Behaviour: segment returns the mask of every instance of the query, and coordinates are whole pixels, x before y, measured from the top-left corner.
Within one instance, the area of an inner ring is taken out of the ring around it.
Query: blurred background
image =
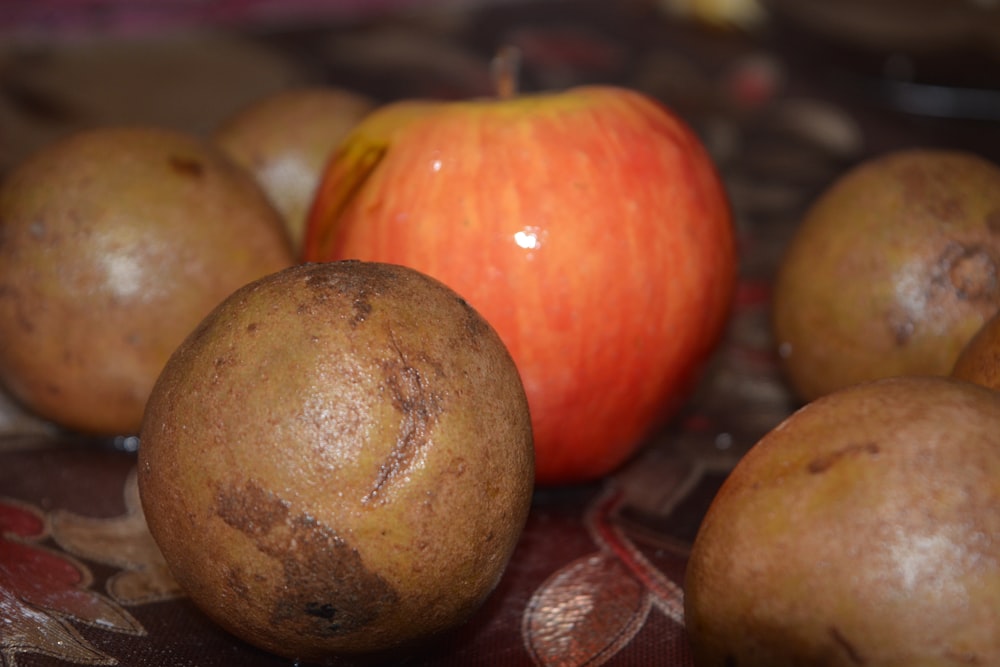
[[[380,99],[414,96],[455,97],[490,93],[488,60],[501,45],[516,45],[523,53],[522,87],[543,89],[596,81],[628,84],[661,97],[691,117],[702,118],[723,103],[734,102],[747,111],[762,107],[780,92],[838,101],[893,118],[866,140],[874,150],[916,130],[933,144],[941,131],[931,119],[963,122],[946,124],[947,139],[994,153],[994,125],[1000,118],[1000,3],[988,0],[622,0],[618,2],[570,0],[9,0],[0,3],[0,170],[52,135],[94,123],[147,121],[204,131],[252,98],[300,82],[321,82],[352,87]]]
[[[692,125],[713,155],[727,185],[745,247],[742,270],[746,281],[767,280],[795,223],[818,192],[851,165],[877,153],[909,146],[961,148],[1000,162],[1000,2],[991,0],[443,0],[9,0],[0,3],[0,176],[36,148],[73,130],[104,124],[143,123],[174,127],[205,135],[246,104],[279,90],[309,83],[335,86],[366,94],[378,102],[411,97],[459,98],[492,95],[491,60],[501,47],[515,46],[521,53],[520,88],[527,92],[606,82],[636,88],[665,102]],[[786,413],[790,401],[773,371],[763,311],[749,308],[753,321],[734,324],[735,352],[722,352],[719,378],[708,380],[702,410],[721,422],[719,429],[749,443]]]

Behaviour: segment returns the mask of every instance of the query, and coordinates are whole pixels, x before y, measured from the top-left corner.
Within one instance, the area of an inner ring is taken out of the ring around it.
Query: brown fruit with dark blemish
[[[973,337],[963,349],[958,358],[952,371],[952,376],[1000,391],[1000,312],[988,321]]]
[[[685,582],[685,623],[699,667],[790,667],[802,665],[896,667],[1000,664],[1000,636],[997,632],[997,611],[1000,607],[1000,467],[1000,393],[951,378],[910,376],[877,380],[834,392],[802,408],[751,448],[722,485],[702,522],[691,551]]]
[[[102,434],[137,433],[146,399],[170,353],[211,309],[238,287],[295,262],[279,216],[250,176],[206,142],[177,131],[147,127],[108,127],[82,132],[46,146],[8,173],[0,189],[0,378],[12,396],[42,416],[69,429]]]
[[[773,328],[781,360],[789,382],[805,401],[861,381],[901,375],[948,375],[964,345],[1000,307],[1000,167],[969,153],[913,148],[874,158],[851,170],[830,186],[807,212],[781,261],[773,293]]]
[[[416,271],[399,266],[349,261],[301,265],[266,277],[234,293],[195,330],[169,361],[151,396],[141,434],[138,466],[141,497],[149,527],[179,583],[208,615],[244,640],[288,657],[311,660],[405,648],[467,620],[499,581],[526,520],[534,479],[531,428],[525,394],[512,359],[491,326],[452,290]]]
[[[334,87],[313,86],[287,89],[264,97],[245,107],[224,121],[212,137],[226,153],[252,173],[282,215],[297,254],[301,248],[307,216],[323,170],[330,155],[356,123],[375,107],[375,100],[351,91]]]

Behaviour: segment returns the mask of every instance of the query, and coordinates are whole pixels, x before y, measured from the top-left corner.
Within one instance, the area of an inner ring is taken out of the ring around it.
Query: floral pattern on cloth
[[[65,551],[79,557],[116,567],[121,570],[109,579],[106,585],[109,595],[117,602],[124,605],[134,605],[174,599],[183,595],[170,573],[165,560],[147,528],[139,497],[136,473],[134,469],[126,479],[124,493],[126,514],[108,519],[88,517],[64,510],[53,512],[50,517],[52,537]]]
[[[68,662],[91,665],[115,665],[117,660],[96,648],[82,636],[72,623],[80,623],[128,635],[143,636],[146,631],[134,617],[114,600],[90,589],[93,579],[91,572],[84,564],[67,554],[42,544],[49,535],[48,519],[37,507],[11,499],[0,499],[0,640],[0,662],[6,667],[16,667],[18,654],[37,653],[60,658]]]
[[[696,508],[709,499],[731,464],[725,456],[709,462],[665,456],[655,447],[594,491],[572,491],[573,498],[588,498],[582,506],[577,501],[548,503],[543,497],[519,547],[521,554],[505,584],[488,601],[486,609],[458,632],[474,647],[493,632],[492,617],[505,618],[504,637],[520,634],[521,642],[505,641],[515,660],[490,663],[569,667],[598,666],[613,660],[629,647],[655,614],[666,624],[653,631],[689,664],[684,643],[682,577],[690,542],[690,526],[676,518],[692,512],[684,503],[697,495]],[[210,624],[183,597],[145,525],[133,467],[119,479],[125,511],[106,518],[87,516],[58,507],[45,512],[36,504],[9,497],[0,500],[0,666],[17,667],[19,655],[34,654],[70,664],[97,665],[128,664],[123,656],[138,655],[135,646],[165,639],[151,636],[127,607],[153,608],[186,626]],[[124,636],[113,643],[124,648],[114,656],[87,638],[82,626]],[[408,665],[459,664],[441,654],[449,649],[445,641]],[[545,546],[554,527],[576,545],[564,553],[551,553]],[[253,659],[255,650],[230,637],[235,652]],[[560,526],[546,525],[546,512],[564,513]],[[256,655],[269,664],[290,664],[275,657]],[[521,581],[524,565],[539,573]],[[108,571],[95,578],[94,568]],[[147,647],[148,656],[162,655]]]
[[[613,477],[589,503],[581,518],[596,551],[576,558],[557,569],[535,590],[522,615],[522,639],[535,664],[544,667],[596,667],[608,662],[633,641],[655,611],[669,621],[670,630],[659,634],[681,639],[672,643],[683,656],[683,662],[669,664],[690,664],[684,634],[683,576],[695,528],[684,517],[701,513],[732,466],[733,458],[724,454],[710,458],[687,459],[682,455],[664,455],[662,450],[651,448]]]
[[[683,593],[680,586],[652,564],[635,545],[614,518],[625,497],[621,490],[611,487],[594,501],[585,516],[586,525],[599,550],[568,563],[551,576],[533,595],[523,615],[522,633],[527,647],[537,665],[583,665],[594,666],[603,664],[631,641],[643,626],[650,611],[655,608],[679,626],[683,627]],[[679,557],[686,558],[686,549],[679,549]],[[676,545],[666,544],[669,550]]]

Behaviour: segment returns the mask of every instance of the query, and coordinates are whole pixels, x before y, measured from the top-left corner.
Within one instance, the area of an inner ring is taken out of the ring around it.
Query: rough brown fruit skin
[[[508,561],[527,516],[533,485],[533,447],[526,399],[514,363],[492,328],[452,290],[418,272],[398,266],[347,261],[296,266],[241,288],[208,317],[170,359],[151,396],[141,436],[138,466],[141,497],[149,527],[179,583],[208,615],[246,641],[291,658],[319,660],[335,655],[385,650],[427,637],[464,621],[494,588]]]
[[[921,667],[1000,664],[1000,636],[997,632],[1000,603],[1000,528],[1000,393],[946,377],[910,377],[877,380],[836,392],[809,404],[767,435],[745,455],[718,492],[694,541],[685,582],[686,624],[699,666],[788,667],[795,665]]]
[[[109,127],[85,131],[44,147],[8,174],[0,188],[0,379],[12,395],[42,416],[70,429],[101,434],[137,433],[146,399],[169,354],[211,309],[235,289],[252,280],[289,266],[295,260],[279,217],[251,177],[209,144],[179,131],[148,127]]]
[[[282,215],[296,251],[301,249],[307,216],[322,172],[332,151],[361,118],[375,107],[375,101],[358,93],[331,87],[304,87],[284,90],[260,99],[229,118],[215,131],[213,138],[227,154],[252,173]]]
[[[1000,391],[1000,312],[985,324],[973,337],[967,344],[960,354],[952,371],[952,376],[957,378],[976,383],[994,390]]]
[[[913,148],[874,158],[847,172],[821,195],[807,213],[782,259],[773,293],[773,328],[789,383],[805,401],[861,381],[906,374],[949,375],[961,348],[1000,307],[1000,167],[968,153]]]

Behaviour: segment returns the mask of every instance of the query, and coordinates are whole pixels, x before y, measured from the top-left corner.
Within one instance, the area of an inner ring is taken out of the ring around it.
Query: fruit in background
[[[951,378],[910,376],[872,381],[834,392],[802,408],[751,448],[720,488],[699,529],[690,555],[685,582],[685,621],[698,667],[790,667],[794,665],[911,665],[1000,664],[1000,643],[996,631],[996,611],[1000,603],[1000,542],[993,538],[1000,530],[1000,394]]]
[[[734,231],[727,198],[712,160],[692,130],[666,108],[638,92],[597,85],[558,92],[453,102],[405,101],[384,106],[362,121],[330,161],[311,212],[303,257],[315,261],[355,258],[403,264],[432,275],[462,294],[496,328],[518,365],[531,407],[535,438],[537,481],[544,484],[578,482],[603,476],[630,457],[644,437],[667,419],[687,395],[699,371],[717,343],[727,318],[736,275]]]
[[[8,174],[0,189],[0,379],[12,396],[40,415],[66,428],[97,434],[137,433],[150,389],[171,352],[212,308],[242,284],[291,265],[295,260],[279,217],[251,177],[211,145],[185,133],[157,128],[109,127],[82,132],[43,147]]]
[[[688,21],[692,21],[716,28],[751,30],[761,27],[767,19],[767,11],[759,0],[657,0],[656,6],[673,17]]]
[[[806,401],[861,381],[907,374],[949,375],[961,349],[1000,305],[1000,167],[969,153],[926,149],[910,149],[872,158],[844,174],[819,197],[805,215],[779,265],[773,296],[773,327],[782,364],[791,386]]]
[[[251,172],[284,218],[295,249],[300,251],[307,215],[326,161],[343,138],[375,105],[374,101],[360,94],[334,87],[305,87],[285,90],[265,97],[239,111],[220,125],[212,137],[232,158]]]
[[[152,393],[142,430],[138,464],[140,496],[149,527],[179,584],[210,617],[246,641],[289,658],[320,661],[331,656],[387,650],[427,638],[466,620],[498,583],[526,520],[532,495],[533,453],[527,401],[514,363],[493,328],[458,295],[435,280],[404,267],[357,262],[303,264],[262,279],[234,293],[201,324],[171,358]]]
[[[992,389],[1000,391],[1000,312],[985,324],[973,337],[963,349],[958,358],[952,371],[952,376],[961,379],[979,384]]]

